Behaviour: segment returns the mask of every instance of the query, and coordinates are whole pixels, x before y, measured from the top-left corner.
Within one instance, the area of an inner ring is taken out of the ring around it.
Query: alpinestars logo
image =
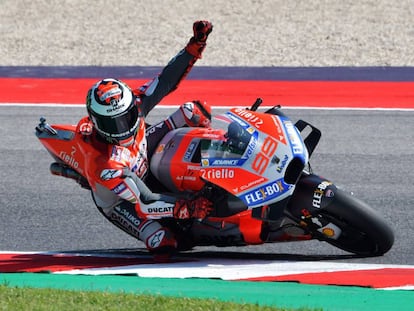
[[[156,232],[150,237],[149,236],[148,242],[148,246],[151,248],[156,248],[160,246],[161,242],[163,239],[165,235],[165,231],[164,230],[160,230]]]
[[[122,170],[112,169],[103,169],[100,176],[102,180],[107,180],[112,179],[118,177],[120,177],[122,174]]]

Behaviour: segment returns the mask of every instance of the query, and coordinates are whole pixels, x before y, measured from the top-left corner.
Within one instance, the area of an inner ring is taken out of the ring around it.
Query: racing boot
[[[167,228],[162,226],[157,222],[152,220],[148,220],[140,225],[140,240],[144,241],[147,248],[153,255],[155,262],[168,262],[170,258],[177,250],[177,242],[171,231]]]
[[[195,127],[209,127],[211,122],[211,106],[206,102],[202,103],[202,102],[198,100],[193,100],[195,101],[185,103],[181,105],[179,109],[170,116],[167,121],[169,122],[172,128],[177,128],[186,126]]]

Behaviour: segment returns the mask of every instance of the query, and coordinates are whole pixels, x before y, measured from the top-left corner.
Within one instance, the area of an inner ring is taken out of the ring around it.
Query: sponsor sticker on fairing
[[[192,141],[189,146],[184,155],[184,160],[188,162],[190,161],[193,155],[195,150],[196,150],[197,143],[198,142]]]
[[[278,197],[286,192],[291,189],[292,185],[286,184],[282,179],[278,179],[280,180],[273,181],[260,187],[253,190],[242,195],[242,199],[246,205],[251,206],[261,204],[265,202],[269,201],[277,197]]]
[[[232,110],[234,112],[240,117],[242,118],[249,123],[253,125],[257,128],[260,128],[262,124],[263,126],[264,121],[259,117],[261,116],[249,110],[247,110],[243,108],[236,108]]]
[[[291,148],[293,153],[295,154],[299,154],[299,155],[304,153],[304,147],[301,139],[299,134],[298,134],[297,130],[291,121],[286,121],[286,120],[283,122],[285,127],[288,134],[289,140],[291,144]]]
[[[235,171],[234,169],[226,168],[214,168],[210,169],[202,169],[200,170],[200,174],[202,178],[210,180],[213,179],[231,179],[235,178]]]

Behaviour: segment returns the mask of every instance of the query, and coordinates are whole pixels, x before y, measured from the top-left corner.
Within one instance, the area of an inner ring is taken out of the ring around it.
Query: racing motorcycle
[[[362,256],[381,256],[391,249],[394,241],[394,232],[378,212],[351,194],[335,186],[332,181],[319,176],[312,171],[309,161],[321,137],[321,131],[302,119],[295,123],[284,114],[279,105],[262,112],[257,111],[262,102],[259,97],[251,108],[235,108],[214,117],[210,128],[180,128],[169,132],[159,143],[150,160],[151,190],[158,192],[165,191],[175,193],[195,193],[203,195],[213,202],[213,212],[204,219],[181,220],[171,219],[160,220],[178,236],[186,237],[187,249],[197,246],[240,246],[268,243],[315,240],[324,241],[345,251]],[[42,117],[36,129],[36,136],[56,161],[50,165],[52,174],[75,179],[83,188],[90,189],[87,180],[82,174],[82,154],[71,152],[76,148],[75,125],[50,125]]]

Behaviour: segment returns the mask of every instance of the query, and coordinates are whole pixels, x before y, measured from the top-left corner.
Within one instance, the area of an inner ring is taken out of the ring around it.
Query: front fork
[[[281,239],[289,237],[298,240],[314,238],[321,240],[332,239],[337,239],[341,234],[342,230],[330,220],[329,215],[323,212],[325,208],[334,202],[336,187],[331,182],[316,175],[304,172],[297,184],[294,192],[292,196],[281,201],[271,205],[253,209],[252,216],[263,221],[267,225],[269,234],[269,239]]]
[[[336,186],[331,182],[319,176],[312,174],[304,174],[297,184],[295,190],[290,199],[285,212],[289,217],[298,223],[301,227],[310,232],[311,232],[314,237],[321,240],[332,239],[338,239],[342,232],[341,228],[331,222],[328,214],[323,211],[335,201],[335,194],[337,190]]]

